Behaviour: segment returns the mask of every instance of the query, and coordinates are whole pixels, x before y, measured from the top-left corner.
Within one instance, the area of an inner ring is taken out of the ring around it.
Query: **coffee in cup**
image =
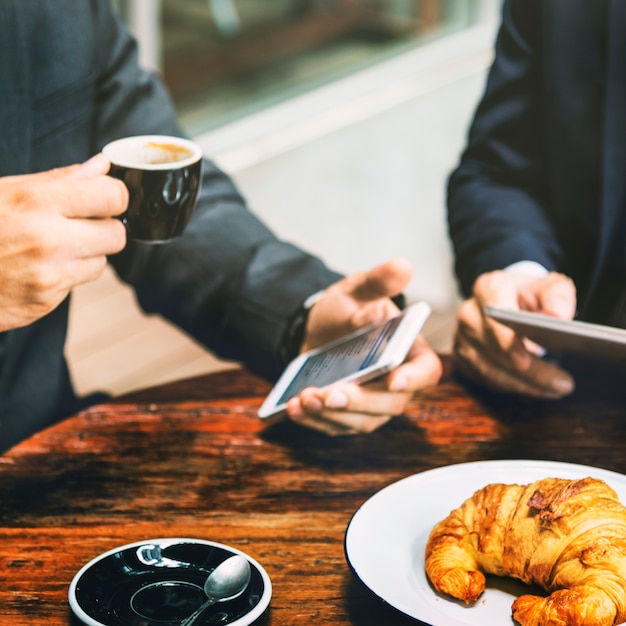
[[[200,185],[202,161],[202,151],[198,145],[186,139],[170,136],[147,135],[122,138],[108,144],[101,150],[111,163],[110,175],[123,181],[129,190],[129,204],[127,210],[119,217],[126,227],[128,238],[139,242],[164,243],[181,236],[194,210]]]

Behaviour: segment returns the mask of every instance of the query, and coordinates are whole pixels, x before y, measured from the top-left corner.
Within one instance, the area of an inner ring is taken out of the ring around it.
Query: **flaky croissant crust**
[[[613,490],[601,480],[589,477],[579,480],[548,478],[526,485],[491,484],[478,491],[433,528],[426,546],[426,572],[436,591],[470,603],[475,602],[485,589],[485,574],[518,578],[526,583],[538,585],[551,594],[545,598],[530,594],[519,597],[512,605],[513,617],[523,626],[613,626],[626,621],[626,510]]]

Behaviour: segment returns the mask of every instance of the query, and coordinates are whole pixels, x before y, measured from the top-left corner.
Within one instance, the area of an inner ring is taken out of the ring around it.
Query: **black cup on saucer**
[[[119,217],[126,227],[128,238],[136,241],[154,243],[165,243],[181,236],[194,210],[200,185],[202,161],[202,151],[199,146],[191,141],[179,137],[156,135],[146,135],[122,138],[107,144],[102,151],[111,162],[110,175],[123,181],[129,189],[129,204],[127,210]]]

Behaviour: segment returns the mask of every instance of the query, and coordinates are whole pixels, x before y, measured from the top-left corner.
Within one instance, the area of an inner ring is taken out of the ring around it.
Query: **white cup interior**
[[[103,148],[102,152],[112,163],[124,167],[146,170],[159,170],[176,169],[185,167],[199,160],[202,156],[202,151],[198,145],[188,140],[176,137],[159,135],[145,135],[122,138],[109,143]]]

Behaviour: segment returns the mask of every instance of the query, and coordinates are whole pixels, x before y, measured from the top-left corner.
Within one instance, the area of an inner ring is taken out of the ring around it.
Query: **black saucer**
[[[245,592],[235,600],[215,605],[203,615],[201,625],[247,626],[260,617],[269,604],[272,591],[270,579],[263,567],[245,553],[220,543],[196,539],[178,538],[161,538],[121,546],[96,557],[77,572],[69,588],[69,603],[76,616],[88,626],[175,626],[203,603],[206,597],[202,588],[207,577],[222,561],[236,553],[249,559],[251,567],[251,580]]]

